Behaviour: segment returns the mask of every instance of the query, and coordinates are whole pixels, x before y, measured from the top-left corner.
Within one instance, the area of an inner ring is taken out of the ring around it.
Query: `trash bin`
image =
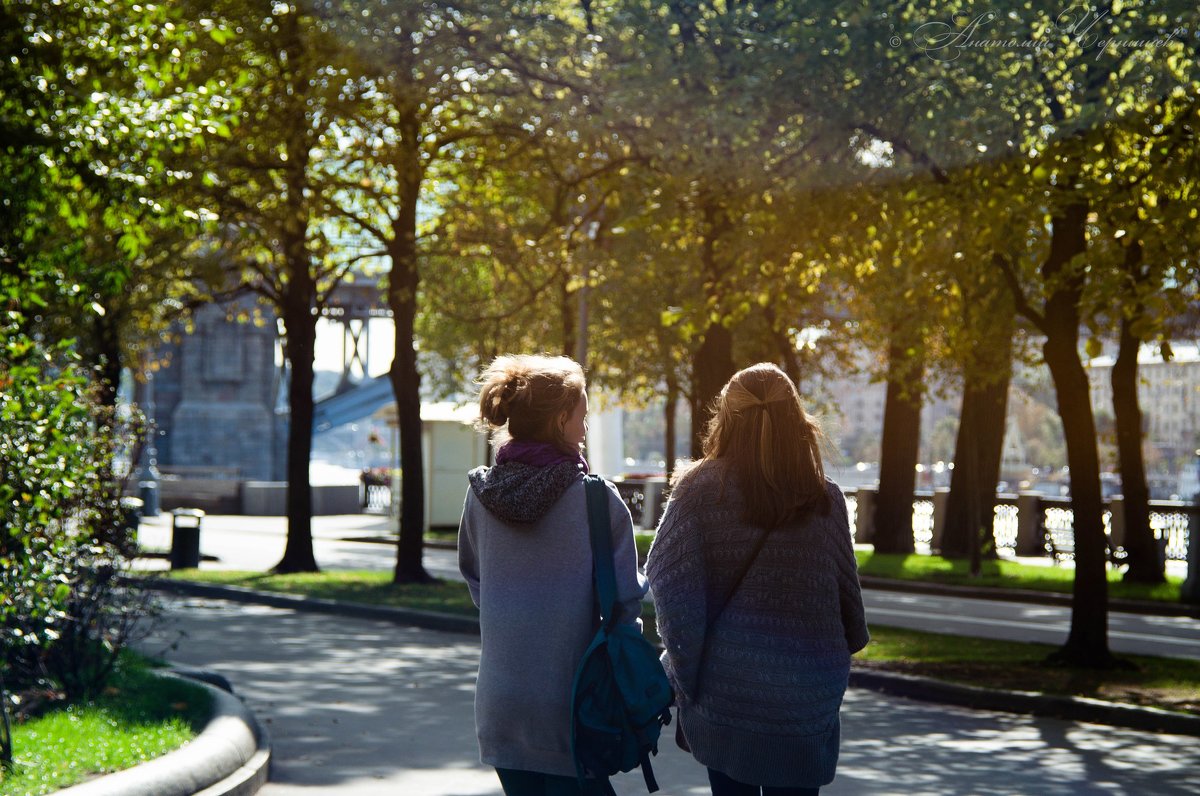
[[[179,508],[172,511],[172,540],[170,554],[170,569],[198,568],[200,564],[200,552],[199,545],[201,522],[206,512],[192,508]]]

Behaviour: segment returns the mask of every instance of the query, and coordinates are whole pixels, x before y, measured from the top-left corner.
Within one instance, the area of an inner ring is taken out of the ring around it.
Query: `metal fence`
[[[1166,560],[1187,561],[1187,556],[1190,519],[1192,514],[1200,514],[1200,505],[1178,501],[1150,501],[1150,526],[1156,540]],[[1042,525],[1044,529],[1046,553],[1058,559],[1072,559],[1074,555],[1073,515],[1069,498],[1044,498],[1039,500],[1039,509],[1042,513]],[[1119,542],[1113,540],[1113,512],[1107,503],[1103,516],[1104,530],[1110,541],[1110,550],[1114,558],[1122,558],[1125,553]]]
[[[1018,524],[1018,510],[1016,498],[999,497],[994,507],[993,526],[993,535],[997,551],[1004,551],[1010,554],[1015,554],[1017,544]]]
[[[389,484],[366,484],[361,487],[363,513],[387,515],[390,511],[392,499],[392,490]]]
[[[1187,504],[1175,503],[1170,504],[1151,502],[1150,524],[1157,540],[1165,540],[1165,555],[1167,560],[1187,560],[1189,521],[1189,512],[1200,512],[1200,507],[1192,506],[1188,509]]]
[[[1035,530],[1043,554],[1059,560],[1071,560],[1074,556],[1073,512],[1069,498],[1038,496],[1033,504],[1037,513]],[[1200,505],[1178,501],[1150,501],[1150,522],[1151,528],[1167,560],[1187,561],[1190,515],[1200,513]],[[1020,520],[1019,501],[1017,495],[1003,494],[996,497],[993,516],[993,534],[997,551],[1009,555],[1016,553]],[[933,508],[934,494],[926,492],[918,492],[914,501],[913,516],[914,540],[919,551],[927,552],[931,545],[935,512]],[[1125,555],[1119,541],[1113,541],[1113,513],[1107,502],[1103,514],[1104,533],[1110,538],[1110,551],[1115,559]]]
[[[1032,502],[1025,496],[1025,505],[1033,505],[1037,514],[1035,530],[1044,554],[1060,560],[1068,560],[1074,557],[1073,515],[1069,498],[1039,496]],[[1177,501],[1150,501],[1150,525],[1168,560],[1187,561],[1190,514],[1200,513],[1200,505]],[[661,499],[662,484],[641,478],[615,481],[618,492],[629,508],[636,528],[653,529],[664,506]],[[1018,495],[1001,494],[996,497],[993,515],[993,534],[997,551],[1003,555],[1015,555],[1017,548],[1020,520]],[[918,491],[914,496],[912,519],[915,545],[918,552],[929,552],[938,531],[938,502],[945,499],[945,493]],[[846,501],[850,527],[857,528],[860,502],[857,491],[846,491]],[[1113,531],[1112,512],[1106,503],[1103,517],[1105,534],[1111,538]],[[380,510],[386,512],[390,494],[384,487],[379,498]],[[1124,553],[1119,544],[1110,544],[1114,557],[1120,558]],[[655,515],[649,517],[647,507]]]

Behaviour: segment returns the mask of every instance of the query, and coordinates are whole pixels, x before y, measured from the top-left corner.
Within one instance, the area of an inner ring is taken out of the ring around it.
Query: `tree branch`
[[[896,149],[905,153],[916,163],[928,169],[936,181],[941,184],[946,184],[950,182],[948,172],[926,153],[917,149],[906,139],[883,130],[872,123],[866,122],[852,124],[851,129],[861,131],[890,144]]]
[[[1004,255],[994,252],[992,256],[993,265],[999,268],[1008,286],[1014,301],[1014,305],[1017,311],[1028,319],[1041,331],[1045,334],[1046,328],[1046,316],[1035,309],[1024,292],[1010,258]]]

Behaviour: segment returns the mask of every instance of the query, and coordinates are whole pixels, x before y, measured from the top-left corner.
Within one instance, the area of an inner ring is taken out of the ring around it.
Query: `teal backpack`
[[[608,505],[609,491],[602,478],[590,474],[585,480],[599,628],[581,660],[573,682],[572,751],[580,784],[589,779],[599,782],[604,793],[616,796],[607,778],[619,772],[627,772],[640,765],[649,793],[658,790],[649,756],[656,753],[662,727],[670,722],[674,695],[654,647],[645,638],[637,627],[615,622],[617,600]]]

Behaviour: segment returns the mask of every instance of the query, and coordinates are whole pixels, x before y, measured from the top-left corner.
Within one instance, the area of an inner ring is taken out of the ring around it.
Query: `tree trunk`
[[[801,374],[800,360],[797,354],[795,344],[785,328],[780,328],[778,317],[774,309],[768,306],[764,310],[764,316],[770,328],[772,338],[779,353],[781,368],[793,383],[799,386]]]
[[[561,331],[563,343],[561,351],[564,356],[575,358],[581,366],[585,366],[585,362],[579,360],[579,348],[580,339],[577,335],[577,321],[575,304],[580,300],[576,294],[569,289],[570,277],[564,274],[559,286],[560,293],[559,308]]]
[[[674,473],[676,454],[676,412],[679,395],[678,385],[673,375],[667,377],[664,414],[665,428],[664,446],[665,470],[666,479],[669,484]]]
[[[1103,528],[1097,439],[1087,377],[1079,355],[1079,310],[1084,276],[1073,260],[1086,251],[1085,226],[1088,205],[1076,202],[1053,217],[1050,251],[1043,267],[1043,283],[1055,286],[1045,303],[1043,325],[1046,336],[1043,351],[1055,388],[1058,412],[1063,426],[1069,468],[1075,544],[1075,571],[1071,628],[1065,645],[1050,657],[1053,661],[1096,668],[1111,667],[1114,663],[1107,640],[1107,581],[1106,577],[1107,541]],[[1069,267],[1076,267],[1076,273],[1063,273]]]
[[[288,523],[287,540],[283,556],[272,570],[279,573],[314,572],[319,569],[314,556],[311,525],[312,509],[312,493],[309,470],[311,454],[314,406],[313,393],[313,365],[315,353],[316,317],[313,313],[316,292],[302,238],[287,245],[287,266],[289,275],[283,309],[285,336],[285,351],[289,364],[289,415],[286,470],[288,482],[286,504]]]
[[[965,379],[949,494],[947,500],[944,529],[940,541],[940,555],[947,558],[969,557],[975,550],[989,557],[995,557],[993,529],[994,521],[995,487],[999,479],[1003,448],[1008,391],[1011,378],[1012,318],[1010,313],[1003,343],[1006,366],[996,374],[980,373],[978,367],[972,367]]]
[[[1106,666],[1111,664],[1107,635],[1107,593],[1106,564],[1107,540],[1103,531],[1101,490],[1099,484],[1099,462],[1094,419],[1090,404],[1087,376],[1079,357],[1074,340],[1065,340],[1057,336],[1047,339],[1043,350],[1055,385],[1059,413],[1062,420],[1069,468],[1075,544],[1075,571],[1071,628],[1066,645],[1054,655],[1057,660],[1079,666]]]
[[[309,472],[311,453],[314,406],[313,393],[313,366],[315,354],[317,287],[307,246],[309,214],[305,196],[309,155],[304,108],[292,108],[291,119],[282,126],[288,155],[281,238],[286,278],[282,286],[281,306],[286,342],[285,352],[290,366],[289,387],[289,416],[286,471],[288,484],[286,503],[288,522],[287,540],[283,556],[272,571],[283,573],[318,571],[312,540],[312,492]],[[297,57],[300,50],[295,15],[289,15],[285,23],[290,49]]]
[[[387,303],[393,314],[395,355],[389,374],[396,401],[400,441],[401,475],[401,501],[397,555],[394,573],[394,583],[430,582],[434,580],[423,567],[423,537],[425,530],[425,510],[420,383],[417,361],[415,326],[420,278],[417,245],[417,206],[422,178],[422,168],[418,146],[419,123],[415,108],[401,109],[399,157],[400,174],[399,205],[397,215],[392,221],[392,239],[387,246],[392,265],[388,282]]]
[[[736,370],[733,358],[733,338],[731,330],[719,319],[710,321],[701,344],[694,353],[692,376],[691,454],[696,460],[702,456],[703,438],[713,411],[715,399]],[[701,207],[703,238],[700,249],[701,267],[704,274],[706,305],[720,311],[723,279],[725,270],[718,256],[717,241],[730,227],[729,221],[718,201],[708,191],[703,191],[699,201]]]
[[[116,410],[122,366],[122,356],[119,333],[119,324],[110,312],[102,316],[94,316],[93,328],[94,332],[95,363],[96,379],[98,390],[97,399],[100,405],[110,410]]]
[[[1141,341],[1132,333],[1130,318],[1122,317],[1119,353],[1111,373],[1111,380],[1123,501],[1124,541],[1128,567],[1123,580],[1145,583],[1165,583],[1164,561],[1159,557],[1156,541],[1149,521],[1149,497],[1142,448],[1142,419],[1137,392],[1138,380],[1137,356]]]
[[[989,534],[993,525],[995,486],[998,481],[1005,426],[999,419],[1005,417],[1009,379],[1007,373],[1001,381],[982,382],[978,377],[968,377],[963,396],[944,526],[939,553],[945,558],[964,558],[971,553],[971,533],[982,534],[984,554],[990,551],[994,555],[994,540]]]
[[[732,355],[732,332],[719,322],[710,325],[701,344],[693,357],[693,379],[695,386],[695,396],[691,422],[692,444],[692,458],[699,458],[702,454],[702,441],[713,410],[713,405],[721,390],[736,371]]]
[[[98,427],[108,434],[115,433],[117,418],[117,405],[122,365],[122,355],[119,333],[119,325],[113,313],[109,311],[104,315],[94,315],[92,348],[95,359],[93,364],[96,399],[101,409],[95,419]],[[101,467],[100,478],[106,489],[114,491],[117,498],[123,493],[127,483],[119,483],[113,461],[106,461]],[[104,516],[99,519],[99,527],[115,531],[119,519],[114,516]],[[112,505],[112,501],[105,501],[105,505]]]
[[[889,367],[885,401],[881,449],[880,480],[874,519],[874,550],[880,553],[914,553],[914,540],[912,522],[916,467],[919,458],[920,418],[922,399],[923,362],[907,353],[904,345],[893,342],[889,350]]]

